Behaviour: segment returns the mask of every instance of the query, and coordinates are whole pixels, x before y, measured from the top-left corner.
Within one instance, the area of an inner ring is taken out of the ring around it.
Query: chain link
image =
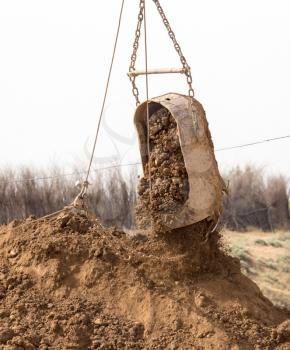
[[[159,0],[153,0],[161,17],[171,39],[173,43],[174,47],[178,54],[186,76],[188,87],[189,87],[188,94],[190,98],[190,102],[193,110],[193,103],[194,91],[192,85],[193,81],[190,66],[189,66],[185,57],[178,42],[166,16],[160,4]],[[137,51],[138,51],[141,32],[142,23],[144,19],[144,14],[145,0],[140,0],[139,9],[138,20],[137,27],[135,33],[135,39],[133,45],[133,52],[131,56],[131,64],[130,62],[129,72],[134,72],[136,67]],[[129,77],[132,84],[132,91],[136,101],[137,107],[140,103],[139,96],[139,92],[138,88],[136,84],[136,76],[133,75]]]
[[[172,29],[166,16],[160,4],[159,0],[153,0],[161,17],[171,39],[173,43],[174,47],[178,54],[184,70],[186,77],[189,89],[188,91],[190,107],[191,107],[192,115],[194,126],[194,128],[197,133],[198,128],[198,124],[197,113],[195,112],[194,103],[194,90],[192,85],[193,81],[191,71],[191,69],[184,55]]]
[[[178,42],[166,16],[160,4],[159,0],[153,0],[162,19],[164,24],[167,29],[169,36],[171,39],[173,43],[174,47],[178,54],[184,70],[189,88],[188,93],[190,97],[194,97],[194,91],[192,85],[193,82],[191,73],[191,69],[187,62],[185,57]]]
[[[137,27],[135,33],[135,39],[133,45],[133,52],[131,56],[131,60],[129,69],[129,73],[135,71],[136,67],[137,52],[139,47],[139,42],[140,40],[142,23],[144,19],[145,0],[140,0],[139,9],[138,20]],[[136,84],[136,76],[130,76],[129,78],[132,84],[132,91],[134,96],[136,100],[136,105],[137,107],[140,103],[139,96],[139,92],[138,88]]]

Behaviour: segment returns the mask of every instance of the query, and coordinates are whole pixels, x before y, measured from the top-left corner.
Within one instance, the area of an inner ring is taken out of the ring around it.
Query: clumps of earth
[[[276,307],[262,295],[258,286],[241,273],[239,260],[228,255],[223,247],[220,233],[214,232],[206,240],[202,230],[194,226],[176,230],[160,236],[146,231],[123,232],[114,228],[106,229],[95,218],[90,218],[80,211],[66,209],[58,215],[42,220],[30,218],[22,222],[14,222],[0,228],[0,350],[7,350],[92,349],[113,350],[132,349],[161,350],[207,350],[211,349],[230,350],[285,350],[290,348],[290,312]]]
[[[189,186],[188,175],[185,166],[178,135],[177,124],[170,112],[166,108],[162,107],[150,116],[149,123],[150,151],[149,161],[145,166],[144,173],[144,177],[140,179],[138,190],[139,200],[136,209],[137,218],[139,226],[145,228],[148,224],[148,218],[154,212],[154,220],[158,221],[158,215],[178,212],[182,207],[188,198],[189,190]],[[150,196],[150,182],[151,184],[151,199]]]

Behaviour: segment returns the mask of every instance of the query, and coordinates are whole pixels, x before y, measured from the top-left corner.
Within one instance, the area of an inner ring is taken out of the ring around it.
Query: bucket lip
[[[186,100],[189,96],[179,93],[173,92],[172,92],[168,92],[170,93],[163,94],[149,99],[149,103],[151,101],[156,102],[157,99],[159,101],[166,100],[167,97],[168,99],[168,95],[169,96],[184,97]],[[146,100],[142,102],[139,107],[144,104],[146,104],[147,101]]]
[[[168,104],[168,98],[171,97],[171,99],[178,98],[184,98],[185,102],[187,102],[189,97],[188,95],[181,94],[179,93],[171,92],[155,97],[154,97],[148,100],[149,103],[155,103],[163,105],[163,102],[167,102]],[[142,109],[144,109],[147,103],[147,101],[144,101],[136,108],[134,116],[134,122],[136,122],[139,114]]]
[[[134,125],[139,137],[139,145],[143,169],[144,171],[147,160],[147,156],[142,155],[146,153],[146,150],[144,146],[146,140],[140,136],[147,133],[147,126],[145,122],[147,113],[146,112],[147,105],[147,101],[144,101],[136,108],[133,120]],[[149,105],[156,104],[166,108],[170,111],[170,104],[174,105],[174,100],[179,100],[179,105],[188,106],[189,101],[188,100],[189,96],[184,95],[179,93],[170,92],[156,97],[154,97],[148,100]]]

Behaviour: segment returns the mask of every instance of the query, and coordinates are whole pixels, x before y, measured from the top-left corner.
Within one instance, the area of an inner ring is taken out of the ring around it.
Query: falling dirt
[[[0,350],[67,349],[152,349],[206,350],[210,349],[241,350],[290,349],[290,327],[289,312],[275,307],[261,293],[258,287],[240,272],[239,260],[228,256],[220,246],[220,233],[214,232],[206,242],[202,229],[190,227],[163,235],[147,235],[143,232],[124,233],[114,229],[104,229],[96,220],[92,220],[76,212],[64,212],[57,217],[41,221],[30,218],[21,223],[15,222],[0,228]]]
[[[138,190],[139,198],[139,202],[136,209],[137,219],[140,227],[147,227],[151,221],[147,219],[152,211],[154,214],[154,219],[156,222],[160,221],[157,215],[168,213],[175,213],[179,211],[188,198],[189,188],[188,175],[185,166],[178,135],[176,122],[169,111],[163,107],[151,115],[149,122],[150,152],[149,162],[145,165],[144,176],[140,181]],[[150,181],[151,183],[151,192],[150,189]]]

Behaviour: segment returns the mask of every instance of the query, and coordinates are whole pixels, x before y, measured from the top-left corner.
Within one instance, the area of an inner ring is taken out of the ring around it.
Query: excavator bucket
[[[162,225],[163,229],[170,230],[194,224],[205,219],[216,222],[221,213],[222,199],[223,193],[226,189],[224,182],[220,175],[215,157],[213,145],[204,109],[198,101],[187,96],[175,93],[171,93],[148,100],[149,118],[149,135],[147,129],[147,102],[142,103],[136,110],[134,121],[137,130],[144,174],[139,185],[139,202],[137,206],[137,216],[144,216],[145,209],[155,224]]]

